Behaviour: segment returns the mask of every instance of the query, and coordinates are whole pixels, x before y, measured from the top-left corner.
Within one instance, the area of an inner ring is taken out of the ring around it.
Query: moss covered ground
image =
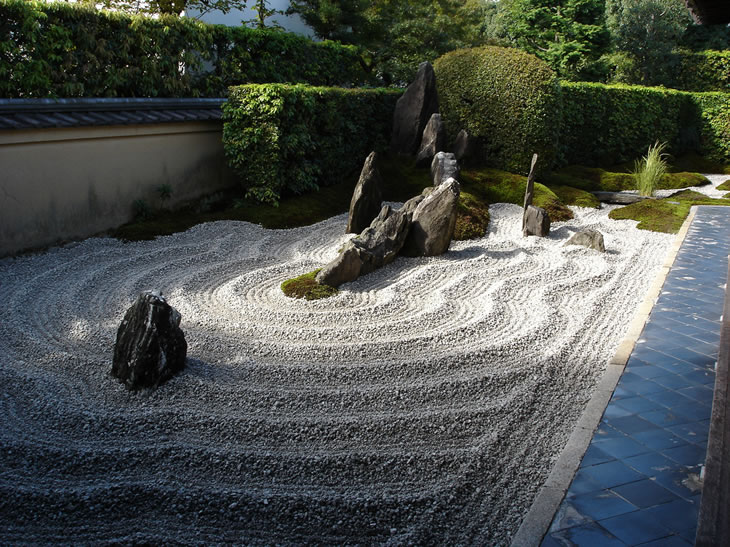
[[[318,283],[315,278],[320,269],[319,269],[285,281],[281,285],[281,289],[286,296],[293,298],[303,298],[307,300],[316,300],[326,298],[337,294],[338,290],[334,287]]]
[[[627,219],[639,221],[637,228],[646,230],[669,233],[677,233],[688,215],[693,205],[717,205],[730,206],[730,199],[716,199],[710,198],[703,194],[689,190],[685,190],[666,198],[645,200],[623,207],[614,210],[609,213],[609,218],[617,220]]]
[[[636,189],[636,184],[633,175],[629,172],[619,172],[609,171],[599,168],[579,166],[569,166],[556,171],[545,178],[547,184],[551,186],[566,186],[587,191],[601,191],[616,192]],[[685,172],[670,172],[662,177],[657,188],[661,190],[686,188],[694,186],[703,186],[711,182],[699,173]]]

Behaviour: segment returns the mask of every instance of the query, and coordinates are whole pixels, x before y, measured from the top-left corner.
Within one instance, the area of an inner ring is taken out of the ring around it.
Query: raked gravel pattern
[[[312,302],[289,299],[280,292],[280,282],[328,263],[346,239],[344,215],[304,228],[271,231],[245,222],[214,222],[150,242],[127,243],[101,237],[0,263],[0,543],[107,543],[295,545],[506,545],[519,525],[666,256],[674,236],[638,231],[633,221],[609,221],[608,210],[575,209],[577,219],[554,225],[550,238],[521,237],[521,207],[499,203],[491,207],[492,223],[485,239],[455,243],[440,257],[398,260],[346,286],[334,298]],[[189,347],[186,371],[155,391],[131,393],[109,375],[116,329],[138,292],[158,288],[180,312]],[[593,227],[605,234],[606,254],[563,244],[578,228]]]

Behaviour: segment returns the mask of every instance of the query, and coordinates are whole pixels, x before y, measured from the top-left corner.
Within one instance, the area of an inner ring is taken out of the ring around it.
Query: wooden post
[[[538,154],[533,154],[530,171],[527,180],[523,209],[523,221],[522,225],[523,231],[523,235],[527,235],[525,232],[527,209],[532,203],[534,192],[535,170],[536,163],[538,159]]]

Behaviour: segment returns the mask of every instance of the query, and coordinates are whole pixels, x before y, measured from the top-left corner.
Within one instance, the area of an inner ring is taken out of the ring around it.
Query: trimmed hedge
[[[434,63],[441,111],[449,136],[454,137],[462,127],[481,142],[482,157],[488,164],[510,172],[526,174],[529,170],[530,161],[534,152],[540,154],[539,171],[551,168],[556,157],[556,146],[560,124],[560,102],[559,83],[554,73],[547,64],[534,56],[516,49],[489,46],[453,51],[439,58]]]
[[[264,202],[275,204],[285,194],[300,194],[342,181],[343,177],[357,174],[370,151],[384,149],[389,141],[395,104],[403,90],[371,89],[347,89],[278,84],[252,84],[231,88],[227,102],[223,106],[224,121],[223,144],[229,163],[237,173],[249,197]]]
[[[680,53],[680,68],[677,78],[677,87],[682,90],[707,92],[712,91],[730,92],[730,50],[722,51],[705,51],[693,53]]]
[[[691,93],[662,88],[651,88],[636,86],[562,82],[563,118],[560,147],[562,164],[607,165],[633,160],[645,153],[649,145],[657,141],[668,143],[671,153],[676,155],[695,150],[720,163],[730,163],[730,95],[723,93]]]
[[[76,3],[0,0],[0,98],[55,97],[147,97],[224,96],[229,86],[252,82],[271,82],[308,83],[314,85],[355,85],[370,81],[357,48],[330,42],[316,43],[304,37],[273,30],[205,24],[194,19],[164,16],[157,19],[102,11]]]

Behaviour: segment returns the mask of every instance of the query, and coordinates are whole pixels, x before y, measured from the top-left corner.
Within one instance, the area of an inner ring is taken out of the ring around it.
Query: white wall
[[[190,17],[194,17],[211,24],[223,24],[229,26],[240,26],[242,21],[247,20],[254,19],[256,14],[249,6],[245,11],[237,10],[233,10],[226,14],[219,11],[215,11],[209,12],[199,17],[199,12],[195,10],[191,10],[186,15]],[[310,37],[314,36],[312,31],[302,20],[298,15],[286,16],[288,15],[276,15],[266,20],[267,25],[271,21],[275,21],[287,31]],[[289,0],[269,0],[269,8],[279,10],[285,12],[289,5]]]

